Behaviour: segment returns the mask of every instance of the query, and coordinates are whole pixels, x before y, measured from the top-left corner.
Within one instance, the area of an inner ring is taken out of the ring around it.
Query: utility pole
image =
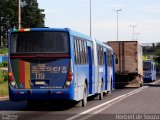
[[[2,22],[3,18],[4,17],[0,16],[0,46],[2,49],[3,45],[3,32],[2,34],[3,30],[3,27]]]
[[[118,53],[119,63],[119,69],[121,73],[121,63],[120,59],[121,61],[120,54],[121,54],[120,51],[120,42],[118,43],[118,47],[119,55]],[[116,9],[118,10],[113,9],[117,14],[117,42],[118,40],[118,12],[123,10],[121,9]]]
[[[130,25],[133,29],[132,37],[132,41],[134,41],[134,28],[138,26],[134,25]]]
[[[20,30],[21,28],[21,0],[18,0],[18,26]]]
[[[91,18],[92,20],[91,11],[92,10],[91,7],[92,7],[91,4],[91,0],[90,0],[90,36],[92,36],[91,32],[93,31],[91,31],[92,25],[91,27],[92,23],[91,22],[92,22]]]
[[[137,42],[138,40],[138,36],[142,33],[135,33],[137,36]]]
[[[121,9],[116,9],[118,10],[113,9],[117,14],[117,42],[118,40],[118,12],[123,10]]]

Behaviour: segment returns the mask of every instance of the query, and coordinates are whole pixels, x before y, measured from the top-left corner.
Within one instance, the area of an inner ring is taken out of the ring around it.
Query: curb
[[[5,97],[0,97],[0,101],[9,100],[9,96],[3,96]]]

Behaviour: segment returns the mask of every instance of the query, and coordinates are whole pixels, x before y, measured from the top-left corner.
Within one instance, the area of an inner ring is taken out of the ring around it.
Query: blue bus
[[[149,60],[145,61],[144,60],[143,65],[144,79],[144,82],[152,82],[156,80],[156,64],[153,62]]]
[[[28,29],[16,29],[11,31],[9,39],[9,69],[8,73],[9,79],[9,94],[10,100],[17,101],[22,100],[26,100],[29,106],[35,103],[40,100],[61,100],[82,101],[82,106],[86,106],[87,102],[87,97],[94,95],[98,95],[100,100],[103,99],[103,93],[110,93],[114,88],[114,78],[115,80],[114,71],[114,57],[112,48],[103,43],[96,40],[88,36],[74,31],[68,28],[32,28]]]

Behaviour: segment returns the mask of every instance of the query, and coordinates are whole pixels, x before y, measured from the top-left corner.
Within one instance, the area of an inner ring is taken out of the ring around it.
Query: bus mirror
[[[115,58],[115,63],[118,64],[118,58]]]

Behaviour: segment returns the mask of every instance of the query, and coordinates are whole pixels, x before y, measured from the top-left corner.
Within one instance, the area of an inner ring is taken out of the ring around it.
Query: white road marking
[[[67,119],[65,120],[73,120],[77,118],[90,112],[99,108],[103,106],[106,106],[106,109],[107,108],[116,103],[117,102],[118,102],[124,99],[125,98],[126,98],[143,90],[144,89],[145,89],[149,86],[146,86],[142,87],[138,89],[134,90],[130,92],[117,97],[111,100],[101,104],[92,108],[78,114]],[[103,110],[105,109],[101,109],[101,110],[94,112],[96,113],[90,113],[92,114],[96,114],[102,111]],[[105,105],[109,105],[107,106]],[[115,103],[112,103],[113,102]]]

